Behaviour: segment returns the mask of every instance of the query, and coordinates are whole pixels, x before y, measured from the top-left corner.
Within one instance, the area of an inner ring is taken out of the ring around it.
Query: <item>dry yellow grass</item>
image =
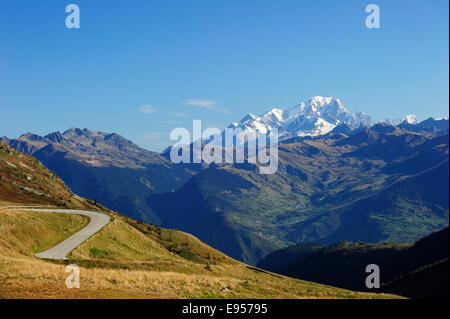
[[[207,266],[204,262],[195,262],[170,251],[150,233],[145,233],[129,224],[126,218],[115,214],[112,222],[73,252],[68,262],[56,262],[40,260],[34,256],[32,243],[56,241],[67,235],[65,231],[71,224],[73,229],[84,225],[81,216],[68,215],[67,219],[55,217],[59,214],[29,212],[23,213],[2,209],[0,213],[0,298],[390,298],[394,296],[360,293],[335,288],[276,275],[252,269],[246,265],[226,257],[228,261]],[[185,243],[192,253],[201,255],[209,247],[191,236],[184,238],[182,231],[169,236],[174,243]],[[80,265],[80,289],[69,289],[64,285],[67,275],[65,271],[67,263],[74,263]],[[190,240],[195,242],[189,246]]]
[[[57,214],[38,212],[21,212],[8,209],[0,209],[0,229],[1,233],[0,240],[0,251],[5,251],[11,254],[20,254],[26,256],[32,256],[36,253],[49,249],[79,230],[89,223],[89,218],[79,215]]]

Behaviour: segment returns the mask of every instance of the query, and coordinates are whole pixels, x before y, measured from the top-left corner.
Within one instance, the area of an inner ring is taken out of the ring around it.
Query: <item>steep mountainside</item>
[[[52,172],[39,162],[36,158],[18,151],[0,141],[0,202],[28,204],[40,204],[74,208],[96,208],[94,201],[89,201],[73,193],[67,185]]]
[[[160,224],[160,220],[145,203],[145,198],[152,194],[171,191],[177,188],[193,175],[186,167],[176,167],[158,153],[148,151],[141,148],[117,134],[91,131],[86,129],[71,128],[63,133],[57,132],[49,134],[43,137],[28,133],[17,139],[2,138],[2,141],[19,150],[34,156],[50,169],[60,176],[70,188],[80,195],[96,200],[115,210],[119,210],[133,218]]]
[[[181,227],[236,258],[254,264],[273,250],[300,242],[316,241],[330,243],[339,240],[364,240],[370,242],[389,240],[412,242],[434,230],[440,229],[448,225],[448,199],[443,195],[448,188],[448,135],[435,135],[428,132],[414,132],[379,123],[373,127],[354,131],[349,135],[341,133],[332,133],[318,137],[282,142],[279,146],[279,171],[272,175],[261,175],[255,164],[216,165],[200,172],[182,187],[174,192],[148,197],[148,203],[162,220],[166,227]]]
[[[413,298],[448,298],[448,268],[449,248],[449,227],[421,239],[413,244],[385,243],[371,244],[360,242],[341,242],[306,254],[298,253],[298,258],[289,264],[270,268],[280,273],[290,276],[360,291],[368,290],[365,286],[365,267],[370,264],[377,264],[380,269],[380,277],[382,284],[381,291],[394,293]],[[278,255],[283,254],[283,250],[273,253],[266,258],[264,263],[274,265]],[[293,250],[289,247],[288,252]]]

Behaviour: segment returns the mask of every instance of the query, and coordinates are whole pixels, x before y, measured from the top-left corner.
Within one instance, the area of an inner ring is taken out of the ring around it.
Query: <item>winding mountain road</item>
[[[12,210],[58,213],[81,215],[91,218],[89,224],[76,233],[66,239],[55,246],[43,252],[35,254],[35,256],[40,258],[62,260],[67,260],[67,255],[89,238],[100,230],[110,222],[110,217],[103,213],[89,211],[66,209],[36,208],[20,208],[16,207]]]

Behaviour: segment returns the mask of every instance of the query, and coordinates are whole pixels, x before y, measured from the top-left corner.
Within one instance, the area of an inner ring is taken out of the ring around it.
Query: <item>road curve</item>
[[[90,237],[96,233],[109,223],[110,217],[103,213],[89,211],[65,209],[30,208],[13,208],[13,210],[46,212],[55,213],[60,213],[82,215],[86,216],[90,218],[89,224],[76,233],[74,234],[55,246],[43,252],[35,254],[36,257],[48,259],[67,260],[67,255]]]

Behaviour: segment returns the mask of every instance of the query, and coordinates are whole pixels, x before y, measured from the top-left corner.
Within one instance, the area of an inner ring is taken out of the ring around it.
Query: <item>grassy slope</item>
[[[82,245],[72,252],[69,262],[56,262],[39,260],[33,256],[36,250],[35,244],[43,250],[83,225],[83,220],[78,216],[69,216],[60,217],[50,213],[20,212],[3,209],[0,211],[2,230],[0,234],[0,298],[7,298],[153,298],[392,298],[392,295],[380,295],[359,293],[303,281],[256,270],[234,260],[211,248],[194,237],[182,232],[161,229],[132,221],[120,215],[112,213],[113,221]],[[66,276],[65,263],[77,263],[81,268],[81,289],[67,289],[64,284]],[[165,247],[178,246],[185,249],[177,249],[173,247],[169,249]],[[226,287],[230,291],[222,291]]]
[[[0,202],[15,204],[19,203],[29,205],[35,204],[74,208],[97,208],[94,203],[75,195],[59,177],[39,162],[36,158],[18,151],[0,141]]]
[[[2,235],[1,238],[1,245],[3,249],[10,250],[16,250],[22,255],[31,257],[35,254],[46,250],[52,247],[78,231],[89,223],[89,218],[85,216],[64,214],[57,214],[42,212],[20,212],[2,209],[0,215],[0,222]]]

